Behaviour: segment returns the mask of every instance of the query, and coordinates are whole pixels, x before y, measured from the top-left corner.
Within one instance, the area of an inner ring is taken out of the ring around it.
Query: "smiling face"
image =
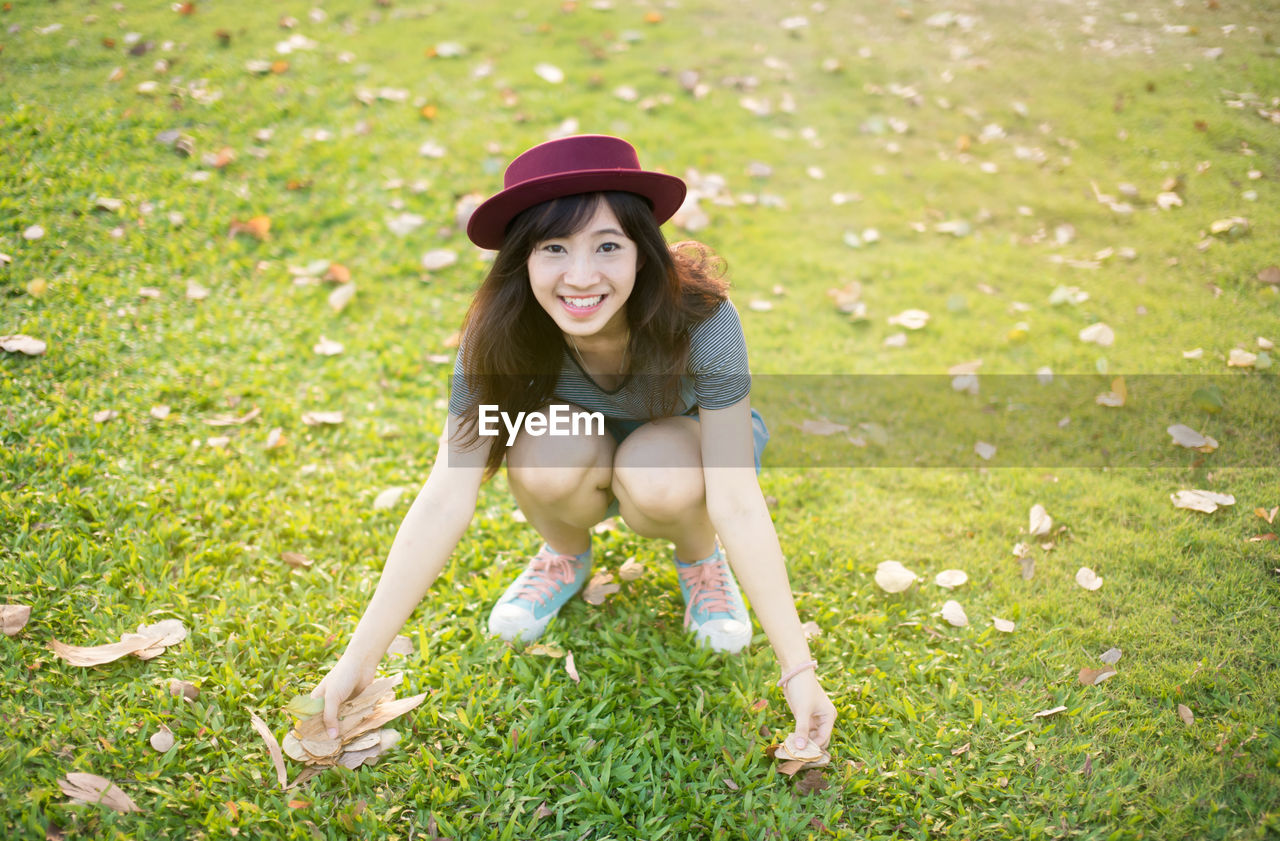
[[[536,242],[527,263],[530,286],[535,298],[565,335],[577,338],[594,337],[603,340],[623,339],[627,333],[625,305],[635,285],[638,262],[638,247],[623,231],[623,227],[606,201],[599,201],[591,218],[573,233]]]

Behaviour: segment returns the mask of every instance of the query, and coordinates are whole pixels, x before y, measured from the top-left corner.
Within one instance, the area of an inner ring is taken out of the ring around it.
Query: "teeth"
[[[564,300],[571,306],[579,308],[588,308],[594,306],[599,303],[603,296],[599,295],[587,298],[580,298],[564,297]]]

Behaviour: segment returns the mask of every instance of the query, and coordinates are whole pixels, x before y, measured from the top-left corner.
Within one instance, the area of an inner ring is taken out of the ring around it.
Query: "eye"
[[[540,250],[549,253],[556,254],[565,253],[565,249],[562,245],[554,243],[550,243],[540,246]]]
[[[612,242],[604,242],[598,249],[607,253],[621,250],[622,246],[618,243]]]

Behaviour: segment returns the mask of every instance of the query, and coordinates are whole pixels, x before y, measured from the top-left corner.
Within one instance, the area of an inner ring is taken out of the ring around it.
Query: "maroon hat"
[[[680,208],[686,193],[686,185],[677,177],[641,169],[635,149],[623,139],[602,135],[579,135],[545,142],[526,151],[511,162],[504,173],[504,189],[481,204],[469,219],[467,233],[472,242],[483,248],[496,250],[501,247],[507,225],[522,211],[548,200],[576,194],[605,191],[623,191],[637,194],[649,201],[658,224],[665,222]]]

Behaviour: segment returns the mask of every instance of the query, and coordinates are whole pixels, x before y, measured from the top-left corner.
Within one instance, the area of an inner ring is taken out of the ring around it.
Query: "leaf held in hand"
[[[301,719],[322,713],[324,709],[324,699],[313,697],[309,695],[299,695],[290,700],[282,709],[297,718]]]

